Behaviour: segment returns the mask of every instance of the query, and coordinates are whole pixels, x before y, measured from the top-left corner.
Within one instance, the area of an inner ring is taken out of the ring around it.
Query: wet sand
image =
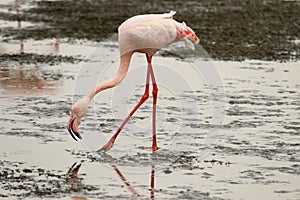
[[[28,28],[18,28],[16,18],[2,20],[1,27],[2,40],[0,44],[0,103],[1,107],[0,126],[0,163],[0,199],[7,199],[195,199],[299,199],[300,164],[299,119],[300,105],[299,62],[291,55],[282,58],[279,53],[273,61],[269,61],[272,57],[255,54],[244,56],[228,51],[224,57],[218,50],[209,50],[207,54],[200,45],[194,54],[187,56],[176,50],[179,46],[174,46],[160,52],[154,59],[154,68],[159,88],[157,133],[159,150],[153,154],[143,148],[151,145],[151,98],[136,114],[122,132],[113,149],[105,154],[96,152],[113,133],[143,92],[145,68],[145,58],[141,55],[135,55],[130,71],[122,84],[97,96],[90,106],[89,111],[79,127],[84,138],[82,143],[74,142],[65,128],[72,103],[82,96],[99,81],[105,80],[113,75],[118,66],[118,47],[113,33],[114,28],[98,38],[64,35],[58,38],[51,34],[38,38],[35,30],[29,38],[25,33],[38,27],[48,27],[49,24],[37,24],[32,18],[28,18]],[[211,85],[205,74],[208,67],[215,68],[221,78],[222,84],[216,81]],[[15,15],[15,2],[9,2],[0,11]],[[43,8],[41,1],[38,8],[28,3],[19,9],[32,7],[30,13],[37,12]],[[116,18],[105,22],[114,24],[131,13],[129,9],[127,15],[117,14]],[[15,22],[10,29],[11,37],[3,36],[3,32],[10,28],[11,22]],[[58,10],[64,1],[57,1]],[[240,62],[232,61],[240,58],[245,61]],[[82,30],[74,30],[79,36]],[[78,1],[78,6],[82,6],[84,2]],[[79,167],[77,175],[73,169]],[[171,75],[174,80],[166,79]],[[215,59],[209,59],[211,53]],[[155,8],[154,3],[148,6]],[[56,29],[58,34],[62,29]]]

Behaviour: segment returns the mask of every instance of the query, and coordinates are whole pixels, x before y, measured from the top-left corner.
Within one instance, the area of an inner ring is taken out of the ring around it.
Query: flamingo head
[[[77,141],[77,139],[82,139],[82,138],[79,133],[78,128],[79,124],[80,126],[81,119],[85,114],[87,111],[90,100],[86,97],[85,97],[78,101],[72,106],[71,113],[69,120],[67,124],[67,128],[70,134],[73,138],[73,139]]]
[[[188,47],[189,47],[194,50],[195,48],[194,44],[195,44],[199,43],[200,39],[196,36],[195,32],[188,26],[187,26],[185,22],[182,22],[180,28],[179,27],[178,37],[179,39],[184,41]]]

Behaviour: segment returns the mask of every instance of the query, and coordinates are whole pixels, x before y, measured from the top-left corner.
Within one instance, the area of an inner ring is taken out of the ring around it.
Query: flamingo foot
[[[155,151],[159,149],[157,146],[152,146],[154,147],[144,147],[145,150],[150,150]]]
[[[75,141],[78,141],[78,139],[82,139],[81,135],[75,130],[79,130],[78,129],[76,126],[74,129],[74,122],[76,118],[74,118],[71,122],[69,126],[68,125],[68,130],[70,134]]]
[[[154,134],[152,145],[152,147],[144,147],[145,150],[152,150],[153,152],[159,149],[157,145],[156,138],[156,134]]]
[[[99,150],[97,151],[104,152],[105,152],[109,150],[113,147],[114,143],[115,142],[110,141],[108,142]]]

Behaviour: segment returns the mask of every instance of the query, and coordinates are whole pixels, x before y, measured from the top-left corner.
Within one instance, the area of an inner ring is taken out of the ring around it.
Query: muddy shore
[[[300,29],[300,4],[296,1],[265,1],[259,0],[255,1],[233,0],[218,1],[216,0],[211,1],[193,0],[185,2],[179,0],[171,1],[160,1],[156,0],[152,1],[119,1],[115,0],[111,1],[106,0],[102,1],[70,0],[66,1],[30,1],[25,4],[29,4],[29,8],[18,13],[8,13],[0,12],[0,20],[25,21],[36,23],[38,25],[26,27],[21,29],[5,28],[1,28],[0,33],[4,41],[8,41],[12,39],[33,39],[40,40],[49,38],[85,39],[98,41],[102,41],[116,33],[118,25],[128,18],[134,15],[146,13],[161,13],[173,10],[177,11],[175,18],[179,21],[186,21],[188,25],[192,27],[199,36],[201,40],[201,44],[212,58],[220,60],[241,60],[248,59],[271,60],[287,61],[288,60],[298,60],[300,57],[299,47]],[[13,5],[10,10],[17,9]],[[22,0],[18,4],[24,4]]]

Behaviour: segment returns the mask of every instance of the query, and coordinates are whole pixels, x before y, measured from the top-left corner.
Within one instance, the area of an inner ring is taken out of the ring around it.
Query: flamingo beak
[[[192,34],[192,37],[195,43],[197,44],[201,41],[200,40],[196,35],[197,34]]]
[[[76,131],[74,129],[74,122],[76,118],[74,118],[71,122],[69,126],[67,128],[70,134],[75,141],[78,141],[78,139],[82,139],[81,135]]]

